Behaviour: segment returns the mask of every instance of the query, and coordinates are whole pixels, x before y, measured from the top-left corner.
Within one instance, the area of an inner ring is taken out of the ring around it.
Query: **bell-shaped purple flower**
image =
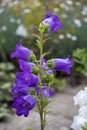
[[[22,97],[14,97],[14,102],[12,106],[14,106],[12,107],[16,109],[16,114],[19,116],[24,115],[26,118],[28,115],[30,110],[33,109],[36,103],[36,101],[33,96],[29,95]]]
[[[36,66],[35,65],[34,63],[25,61],[20,59],[18,62],[19,63],[19,67],[22,71],[26,72],[30,72],[28,73],[32,72],[32,67]]]
[[[21,72],[17,73],[15,80],[16,87],[17,86],[22,87],[20,86],[27,87],[33,87],[37,86],[39,81],[38,80],[38,76],[35,75],[30,73],[24,72]]]
[[[64,71],[68,74],[70,74],[71,70],[70,72],[70,68],[73,66],[73,62],[74,61],[70,60],[70,56],[67,57],[69,58],[63,59],[59,59],[61,58],[54,59],[53,63],[54,65],[54,69],[60,71]]]
[[[27,48],[23,46],[22,45],[23,41],[21,39],[17,45],[16,44],[15,52],[14,52],[11,54],[11,58],[16,58],[14,57],[24,60],[28,60],[28,59],[31,54],[31,50],[30,50]]]
[[[56,31],[62,27],[62,23],[58,20],[60,20],[59,17],[53,14],[46,14],[43,19],[42,22],[43,23],[49,26],[49,27],[48,31],[53,32],[58,32]]]
[[[54,92],[52,87],[51,85],[50,89],[46,88],[48,87],[46,86],[42,88],[42,95],[47,98],[51,98],[54,94]],[[38,86],[36,89],[35,87],[36,94],[39,98],[40,92],[40,88]],[[44,85],[43,84],[43,86],[44,86]]]
[[[15,86],[11,88],[11,94],[14,96],[24,96],[28,94],[29,94],[29,87],[24,86],[18,87],[20,86]]]

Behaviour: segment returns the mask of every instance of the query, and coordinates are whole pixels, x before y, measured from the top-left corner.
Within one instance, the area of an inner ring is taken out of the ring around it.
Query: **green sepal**
[[[38,75],[40,71],[38,67],[36,66],[34,67],[32,67],[32,73]]]
[[[50,26],[44,23],[40,23],[39,28],[38,30],[42,33],[48,32],[49,27]]]
[[[34,53],[33,52],[32,50],[30,57],[29,58],[30,63],[31,62],[35,62],[36,61],[36,57]]]
[[[50,60],[49,59],[47,63],[49,68],[54,68],[53,59]]]
[[[31,95],[35,95],[35,91],[32,87],[29,91],[30,96]]]
[[[52,76],[54,75],[47,74],[43,77],[43,81],[44,83],[48,83],[52,82],[54,77]]]

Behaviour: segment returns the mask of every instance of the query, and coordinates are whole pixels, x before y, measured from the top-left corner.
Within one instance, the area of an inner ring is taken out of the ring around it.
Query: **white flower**
[[[87,15],[87,6],[84,6],[82,12],[80,12],[84,15]]]
[[[59,38],[60,40],[64,39],[64,35],[63,34],[59,34]]]
[[[81,3],[80,2],[76,2],[74,3],[78,6],[81,6]]]
[[[84,124],[87,123],[87,119],[85,119],[82,117],[78,115],[74,117],[73,122],[71,126],[71,128],[73,128],[75,130],[82,130],[82,126],[86,125]]]
[[[26,28],[22,25],[19,25],[15,33],[17,34],[15,35],[24,36],[22,37],[27,37],[28,35]]]
[[[65,2],[69,5],[72,5],[73,4],[72,0],[68,0]]]
[[[30,9],[26,8],[28,9],[24,9],[24,13],[30,13]]]
[[[16,20],[12,17],[11,17],[9,21],[12,23],[15,23]]]
[[[78,19],[74,19],[74,23],[77,27],[81,27],[82,25],[80,20]]]
[[[86,16],[83,20],[86,24],[87,22],[87,18]]]
[[[75,105],[79,105],[81,107],[86,105],[87,103],[87,86],[85,89],[78,92],[77,95],[73,97],[75,104]]]
[[[3,25],[1,28],[1,29],[4,33],[7,29],[7,26]]]
[[[54,12],[58,12],[60,10],[58,8],[54,8],[53,10]]]
[[[68,11],[69,10],[71,9],[66,5],[67,4],[62,3],[61,2],[60,7],[63,8]]]
[[[87,105],[82,107],[79,109],[79,115],[82,117],[87,119]]]
[[[67,18],[68,17],[67,14],[62,14],[63,19],[64,18]]]
[[[17,19],[16,22],[18,24],[22,23],[21,22],[21,19]]]
[[[4,10],[2,9],[0,9],[0,14],[2,14]]]
[[[67,33],[66,36],[67,38],[71,38],[73,36],[69,33]]]
[[[77,38],[76,36],[72,36],[71,38],[74,42],[75,40],[76,42]]]

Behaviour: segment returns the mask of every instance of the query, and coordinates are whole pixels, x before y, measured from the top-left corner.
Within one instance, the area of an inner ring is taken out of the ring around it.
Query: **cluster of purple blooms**
[[[16,114],[19,116],[24,115],[26,118],[28,115],[30,110],[34,108],[36,104],[36,101],[35,96],[40,97],[40,93],[39,80],[38,74],[33,73],[33,68],[35,68],[38,66],[34,63],[36,62],[30,62],[30,58],[32,55],[32,51],[22,45],[22,40],[20,40],[18,44],[16,46],[15,51],[11,54],[11,58],[18,58],[18,61],[19,67],[21,71],[17,73],[15,80],[15,84],[12,88],[11,92],[14,98],[13,106],[16,110]],[[49,68],[49,65],[50,61],[46,61],[45,58],[42,59],[40,69],[39,67],[39,71],[44,70],[42,74],[42,77],[46,77],[44,76],[49,75],[53,76],[54,69],[55,70],[60,71],[64,71],[68,74],[70,74],[70,69],[73,65],[73,63],[70,59],[70,56],[67,57],[69,58],[63,59],[59,59],[59,58],[51,60],[52,66],[52,68]],[[59,18],[55,15],[47,14],[44,18],[42,22],[49,25],[49,30],[47,31],[51,31],[56,32],[58,29],[62,27],[62,25],[59,21]],[[51,98],[53,95],[53,91],[52,84],[50,84],[50,88],[48,88],[44,81],[42,84],[42,96],[46,97],[47,98]]]

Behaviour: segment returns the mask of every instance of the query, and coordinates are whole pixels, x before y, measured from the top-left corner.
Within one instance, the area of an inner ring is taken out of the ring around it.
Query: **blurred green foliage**
[[[11,91],[10,93],[11,90],[12,85],[13,87],[13,82],[15,75],[12,71],[16,68],[15,67],[12,63],[9,62],[5,63],[1,62],[3,63],[0,63],[0,120],[2,120],[10,111],[11,110],[10,105],[12,101]]]
[[[23,38],[25,43],[25,46],[27,46],[32,49],[33,47],[34,52],[38,54],[38,52],[35,46],[33,37],[29,34],[34,33],[38,33],[35,28],[35,24],[37,26],[41,21],[41,20],[46,13],[52,13],[56,14],[60,17],[61,21],[63,24],[63,28],[58,31],[59,32],[55,34],[51,33],[49,34],[52,36],[52,40],[51,40],[45,44],[45,49],[48,49],[51,53],[49,57],[46,58],[55,57],[60,57],[64,58],[69,54],[71,54],[74,49],[78,47],[81,48],[87,48],[86,40],[87,30],[87,4],[86,0],[64,0],[66,1],[60,0],[49,0],[51,1],[43,0],[10,0],[4,1],[6,0],[1,0],[0,5],[0,52],[1,58],[5,61],[7,60],[10,54],[14,49],[15,45],[19,40],[21,38]]]
[[[73,56],[73,60],[75,63],[75,68],[76,72],[78,72],[82,74],[86,77],[87,77],[87,50],[85,48],[81,49],[77,48],[77,49],[73,51],[72,56]]]

